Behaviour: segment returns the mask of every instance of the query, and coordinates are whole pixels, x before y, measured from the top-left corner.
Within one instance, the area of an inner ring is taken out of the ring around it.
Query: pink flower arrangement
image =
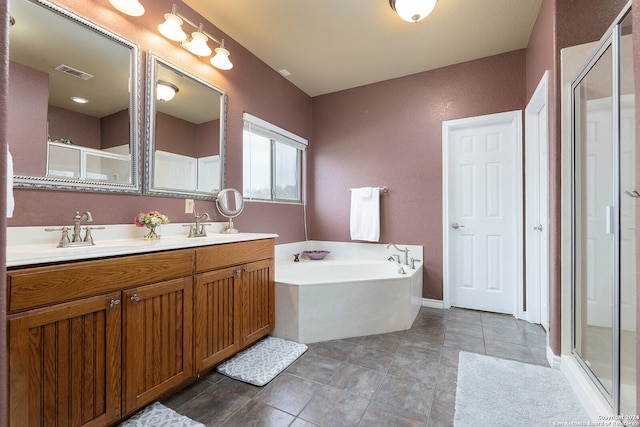
[[[139,213],[135,218],[135,226],[140,227],[154,228],[159,225],[163,224],[167,224],[170,222],[168,216],[164,215],[157,211],[151,211],[147,213]]]

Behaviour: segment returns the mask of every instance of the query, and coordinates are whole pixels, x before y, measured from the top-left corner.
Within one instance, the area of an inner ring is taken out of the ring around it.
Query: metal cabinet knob
[[[134,294],[130,299],[135,302],[138,302],[142,299],[136,294]]]
[[[113,308],[117,305],[120,304],[120,300],[111,300],[109,306],[109,308]]]

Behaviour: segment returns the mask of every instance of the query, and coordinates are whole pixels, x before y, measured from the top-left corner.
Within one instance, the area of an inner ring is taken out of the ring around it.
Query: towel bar
[[[384,187],[380,187],[379,190],[382,193],[387,193],[389,192],[389,188],[386,186],[382,186]],[[351,188],[347,190],[349,191],[349,192],[353,190]]]

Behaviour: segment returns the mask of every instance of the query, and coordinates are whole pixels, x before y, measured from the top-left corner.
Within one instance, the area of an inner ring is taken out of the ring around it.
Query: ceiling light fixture
[[[88,99],[82,97],[74,96],[70,98],[72,99],[71,100],[77,103],[82,104],[86,104],[89,102]]]
[[[165,81],[158,80],[156,88],[157,98],[159,101],[166,102],[172,100],[179,91],[179,88],[173,84]]]
[[[402,19],[408,22],[417,22],[427,17],[433,10],[438,0],[388,0],[391,7],[400,17]]]
[[[171,13],[164,14],[165,22],[157,26],[160,33],[171,40],[181,42],[181,46],[195,55],[202,57],[209,57],[212,53],[212,49],[208,46],[207,41],[211,40],[221,45],[215,49],[216,55],[210,59],[210,63],[215,67],[224,70],[230,70],[233,66],[229,59],[230,52],[224,48],[224,40],[218,40],[204,31],[202,24],[197,25],[178,13],[176,4],[173,4]],[[197,29],[197,31],[192,32],[190,39],[182,28],[182,23],[186,23]]]
[[[144,14],[145,10],[142,4],[140,4],[138,0],[109,0],[112,6],[121,12],[128,15],[133,16],[140,16]]]

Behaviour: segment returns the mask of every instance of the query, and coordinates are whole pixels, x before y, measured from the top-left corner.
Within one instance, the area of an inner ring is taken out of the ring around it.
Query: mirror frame
[[[145,177],[144,194],[176,197],[186,197],[200,199],[215,200],[219,192],[225,187],[226,169],[227,99],[226,92],[207,81],[198,77],[178,66],[169,62],[151,51],[148,51],[147,58],[146,111],[145,171]],[[155,188],[154,184],[155,178],[155,144],[156,122],[156,90],[157,68],[161,65],[182,76],[190,79],[220,94],[220,140],[219,144],[220,166],[220,188],[210,192],[191,191],[178,189]]]
[[[103,27],[96,24],[73,12],[46,0],[27,0],[67,19],[117,43],[130,50],[130,100],[129,111],[130,139],[129,143],[131,160],[130,170],[131,174],[131,183],[127,184],[86,179],[76,179],[14,175],[13,180],[14,188],[22,188],[56,190],[100,192],[133,193],[141,193],[141,181],[142,175],[140,165],[140,155],[141,151],[140,140],[141,116],[141,93],[140,66],[141,62],[138,45]]]

